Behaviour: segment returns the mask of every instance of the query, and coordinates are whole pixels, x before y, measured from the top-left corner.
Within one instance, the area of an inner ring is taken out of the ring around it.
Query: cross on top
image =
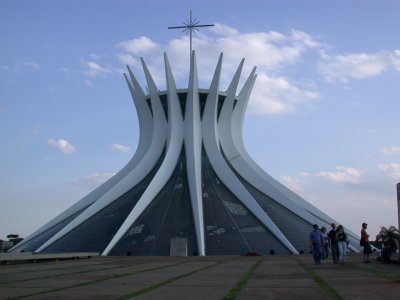
[[[183,22],[184,26],[178,26],[168,27],[168,29],[179,29],[183,28],[183,32],[187,33],[185,34],[189,33],[190,37],[190,54],[192,51],[192,33],[196,31],[200,31],[197,29],[200,27],[211,27],[215,25],[213,24],[207,24],[203,25],[199,24],[199,20],[196,19],[192,20],[192,12],[190,9],[190,17],[189,21]]]

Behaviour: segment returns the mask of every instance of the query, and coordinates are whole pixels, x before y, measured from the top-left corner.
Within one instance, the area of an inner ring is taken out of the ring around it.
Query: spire
[[[213,24],[199,24],[199,22],[196,18],[192,19],[192,10],[190,10],[190,14],[189,21],[183,22],[184,25],[182,26],[176,26],[168,27],[168,29],[183,29],[183,33],[184,31],[187,35],[189,32],[190,40],[190,55],[192,52],[192,34],[195,33],[197,32],[195,31],[199,31],[198,28],[203,27],[212,27],[215,25]]]

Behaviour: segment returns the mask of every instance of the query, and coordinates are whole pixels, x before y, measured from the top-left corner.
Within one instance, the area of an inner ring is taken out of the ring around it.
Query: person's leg
[[[338,253],[339,255],[338,260],[338,264],[340,264],[342,260],[341,244],[342,243],[338,242]]]
[[[336,264],[336,253],[334,243],[331,243],[331,253],[332,259],[334,264]]]
[[[332,253],[334,264],[337,264],[338,263],[339,255],[338,243],[337,242],[332,244]]]
[[[369,259],[372,252],[372,248],[370,244],[368,244],[368,247],[367,260],[369,263]]]
[[[324,256],[323,254],[324,258],[323,256],[324,263],[327,263],[327,260],[329,256],[328,246],[329,245],[325,244],[323,246],[323,252]]]
[[[342,264],[345,264],[346,263],[347,247],[347,242],[343,242],[343,246],[342,244],[343,250],[342,248],[343,252],[343,259]]]
[[[322,256],[322,245],[319,244],[318,247],[318,264],[322,263],[321,262]]]
[[[369,257],[372,251],[371,252],[371,247],[368,243],[367,245],[364,245],[364,262],[369,263],[370,261],[369,262]]]
[[[341,241],[338,243],[339,253],[339,258],[338,262],[341,264],[345,263],[344,262],[345,248],[346,243]]]
[[[367,245],[364,245],[363,248],[363,261],[366,262],[368,261],[367,250]]]
[[[325,256],[326,263],[329,257],[329,249],[328,244],[326,244],[324,245],[326,257]]]
[[[312,253],[315,265],[316,263],[317,265],[318,260],[318,256],[317,245],[315,244],[313,244],[312,249]]]

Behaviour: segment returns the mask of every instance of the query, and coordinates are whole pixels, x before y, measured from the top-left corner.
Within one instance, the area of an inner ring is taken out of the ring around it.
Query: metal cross
[[[196,28],[201,27],[210,27],[214,26],[214,24],[210,24],[202,25],[199,24],[199,20],[196,19],[192,20],[192,12],[190,9],[190,17],[189,21],[183,22],[184,26],[180,26],[168,27],[168,29],[178,29],[182,28],[184,29],[183,32],[187,33],[185,34],[189,33],[190,37],[190,55],[192,52],[192,33],[196,31],[200,31]]]

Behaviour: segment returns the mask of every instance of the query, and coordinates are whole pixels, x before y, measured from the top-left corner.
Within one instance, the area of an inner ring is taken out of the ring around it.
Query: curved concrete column
[[[206,103],[203,116],[202,126],[203,132],[208,133],[203,136],[204,146],[208,157],[212,166],[218,177],[243,204],[265,227],[269,229],[282,244],[286,246],[288,250],[294,254],[298,254],[298,252],[265,212],[262,209],[253,197],[245,188],[226,163],[220,151],[219,144],[219,136],[217,122],[218,93],[222,59],[222,55],[221,53],[214,75],[211,85],[209,94]]]
[[[168,181],[172,174],[175,168],[179,158],[183,144],[183,120],[182,113],[175,83],[169,63],[167,55],[164,54],[167,89],[168,97],[168,133],[167,148],[165,157],[159,169],[133,209],[121,226],[118,231],[102,253],[102,255],[107,255],[129,229],[157,195]],[[158,93],[156,86],[149,86],[150,94]]]
[[[202,170],[201,166],[202,144],[202,138],[200,114],[200,109],[197,68],[195,51],[192,51],[190,69],[189,83],[186,104],[186,108],[184,126],[184,141],[186,153],[186,158],[187,174],[193,214],[199,256],[205,255],[204,221],[203,216],[202,185]]]
[[[166,133],[167,123],[162,105],[158,95],[158,91],[144,61],[142,59],[142,63],[150,93],[150,97],[152,106],[153,117],[151,118],[153,126],[144,129],[143,134],[151,136],[151,142],[149,147],[143,158],[138,163],[128,170],[129,173],[124,176],[120,176],[121,178],[94,203],[40,247],[35,251],[41,251],[45,249],[53,243],[81,224],[127,192],[134,186],[146,177],[153,168],[162,154],[166,141]]]

